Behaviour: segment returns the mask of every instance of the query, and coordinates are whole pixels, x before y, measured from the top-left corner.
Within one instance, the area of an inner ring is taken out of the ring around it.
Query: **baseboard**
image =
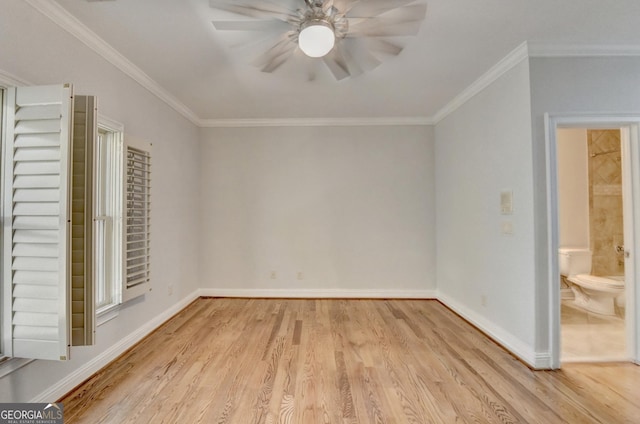
[[[499,327],[479,314],[451,298],[442,292],[437,292],[437,299],[454,312],[462,317],[480,330],[493,340],[533,369],[551,369],[551,356],[549,352],[535,352],[529,346],[507,331]]]
[[[348,298],[375,299],[382,299],[386,298],[395,299],[436,299],[436,290],[369,290],[347,289],[234,289],[212,288],[199,289],[199,296],[220,297],[261,298]]]
[[[200,296],[198,289],[168,309],[155,317],[141,327],[70,374],[57,383],[35,397],[30,402],[40,403],[41,402],[52,402],[58,400],[111,362],[179,312]]]

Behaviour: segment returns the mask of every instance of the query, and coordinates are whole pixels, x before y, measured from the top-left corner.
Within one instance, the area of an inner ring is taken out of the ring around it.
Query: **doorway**
[[[640,167],[638,135],[640,124],[640,117],[568,116],[547,116],[547,156],[549,239],[550,356],[552,368],[559,368],[563,362],[630,361],[638,363],[638,340],[637,291],[635,287],[638,280],[634,263],[639,236],[640,198]],[[604,278],[614,277],[625,282],[621,296],[611,296],[613,309],[602,310],[595,301],[598,297],[583,296],[584,292],[589,292],[582,283],[593,275]],[[574,152],[567,148],[566,134],[584,134],[584,143],[579,146],[573,141]],[[617,134],[618,140],[607,140],[599,145],[588,138],[600,138],[604,133],[604,138]],[[566,207],[575,203],[583,205],[574,209]],[[560,274],[580,273],[580,278]],[[620,227],[616,229],[616,215],[619,215]],[[569,269],[567,263],[579,265]],[[614,208],[603,211],[603,205]],[[616,172],[616,160],[620,164]],[[563,193],[569,187],[571,193]],[[578,179],[575,173],[582,174]]]
[[[559,228],[559,258],[561,297],[561,362],[601,362],[629,360],[625,330],[626,299],[624,294],[625,264],[623,197],[623,185],[630,183],[623,180],[621,142],[622,132],[619,128],[599,129],[577,128],[558,128],[556,132],[558,171]]]

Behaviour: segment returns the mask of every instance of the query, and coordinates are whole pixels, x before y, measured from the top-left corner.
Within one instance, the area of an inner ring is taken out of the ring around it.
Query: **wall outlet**
[[[277,274],[276,271],[271,271],[270,276],[271,279],[275,279],[277,278]]]
[[[299,280],[303,280],[303,272],[299,271],[297,274],[297,279]]]
[[[487,305],[487,299],[486,295],[481,295],[481,305],[484,307],[488,306]]]
[[[168,294],[170,297],[173,293],[173,285],[171,284],[169,285],[168,286]]]

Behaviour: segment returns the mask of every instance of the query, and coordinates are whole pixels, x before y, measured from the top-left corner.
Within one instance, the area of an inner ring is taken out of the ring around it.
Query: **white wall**
[[[588,163],[587,130],[579,128],[559,128],[557,132],[558,196],[559,200],[559,221],[560,247],[570,247],[589,248],[589,186]]]
[[[535,363],[534,343],[535,337],[534,311],[535,305],[532,156],[531,145],[531,123],[528,61],[524,60],[437,124],[436,130],[437,283],[439,295],[444,302],[490,334],[529,363]],[[513,192],[513,215],[501,215],[500,193],[507,190]],[[502,234],[503,223],[512,224],[513,234]]]
[[[536,314],[538,351],[548,350],[550,341],[549,326],[550,307],[549,302],[549,262],[547,206],[546,155],[544,114],[601,114],[609,116],[619,114],[623,115],[632,114],[640,117],[640,57],[580,57],[576,58],[530,58],[532,120],[533,124],[533,160],[536,236],[536,265],[537,309]],[[636,337],[637,346],[635,350],[640,353],[640,333]],[[640,306],[640,290],[636,290],[636,304]],[[636,312],[637,330],[640,330],[640,315]],[[636,274],[636,282],[640,280]]]
[[[102,353],[117,346],[128,336],[132,335],[175,306],[198,288],[197,229],[199,130],[157,98],[100,57],[80,42],[22,1],[3,1],[0,19],[0,69],[35,84],[72,83],[77,94],[97,94],[100,113],[124,124],[126,133],[153,143],[152,205],[152,292],[123,306],[118,317],[99,327],[97,333],[97,346],[71,349],[72,359],[67,362],[36,361],[0,379],[0,402],[29,401],[92,362]],[[168,295],[168,285],[173,285],[173,296]]]
[[[433,136],[431,126],[381,126],[376,127],[292,127],[203,129],[200,162],[202,187],[201,222],[201,279],[203,287],[216,294],[247,295],[432,296],[435,288],[435,229]],[[271,278],[271,271],[276,271],[276,278]]]

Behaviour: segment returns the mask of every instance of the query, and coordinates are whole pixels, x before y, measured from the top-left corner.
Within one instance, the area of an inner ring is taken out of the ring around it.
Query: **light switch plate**
[[[500,199],[501,213],[504,214],[512,214],[513,212],[513,192],[511,191],[502,191],[500,194]]]

